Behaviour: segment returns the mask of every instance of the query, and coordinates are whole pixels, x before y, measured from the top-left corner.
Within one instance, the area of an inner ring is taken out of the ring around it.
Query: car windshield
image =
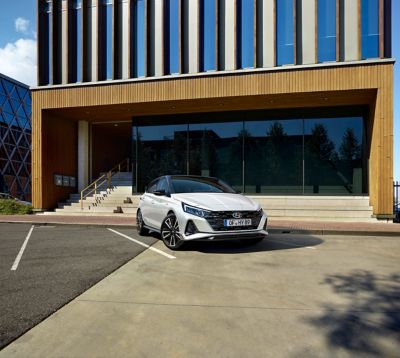
[[[210,178],[206,178],[176,177],[172,177],[172,187],[174,193],[235,193],[235,191],[225,183],[217,179]]]

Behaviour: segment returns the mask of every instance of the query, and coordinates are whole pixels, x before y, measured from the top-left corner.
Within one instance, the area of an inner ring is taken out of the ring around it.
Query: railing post
[[[111,189],[111,172],[110,170],[107,174],[107,183],[108,189]]]
[[[83,191],[81,191],[80,202],[81,206],[81,210],[83,210]]]
[[[96,180],[95,184],[94,197],[96,203],[97,201],[97,182]]]

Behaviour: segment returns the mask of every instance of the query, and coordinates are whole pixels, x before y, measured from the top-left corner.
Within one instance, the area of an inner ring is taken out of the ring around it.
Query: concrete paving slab
[[[396,356],[400,348],[400,304],[398,299],[400,291],[400,271],[399,267],[400,241],[392,237],[368,238],[329,236],[319,237],[284,235],[271,235],[269,240],[252,247],[244,247],[235,243],[194,243],[182,251],[174,252],[176,260],[169,260],[148,250],[142,253],[0,352],[0,357],[32,357],[55,356],[78,357],[124,357],[128,356],[149,357],[296,357],[300,356],[315,357]],[[155,247],[170,253],[159,241]]]

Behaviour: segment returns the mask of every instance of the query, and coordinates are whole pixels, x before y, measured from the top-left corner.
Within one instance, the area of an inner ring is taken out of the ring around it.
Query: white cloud
[[[37,82],[37,67],[36,62],[37,54],[37,45],[36,40],[28,39],[20,39],[13,43],[8,43],[4,48],[0,48],[0,72],[14,79],[31,86],[35,86]]]
[[[15,21],[15,27],[16,31],[24,34],[28,34],[29,24],[30,26],[30,21],[21,17],[18,17]]]

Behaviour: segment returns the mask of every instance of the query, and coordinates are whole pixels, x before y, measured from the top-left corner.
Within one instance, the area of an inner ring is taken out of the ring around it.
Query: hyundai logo
[[[233,218],[238,219],[242,218],[242,213],[238,212],[233,212],[233,215],[232,213]]]

